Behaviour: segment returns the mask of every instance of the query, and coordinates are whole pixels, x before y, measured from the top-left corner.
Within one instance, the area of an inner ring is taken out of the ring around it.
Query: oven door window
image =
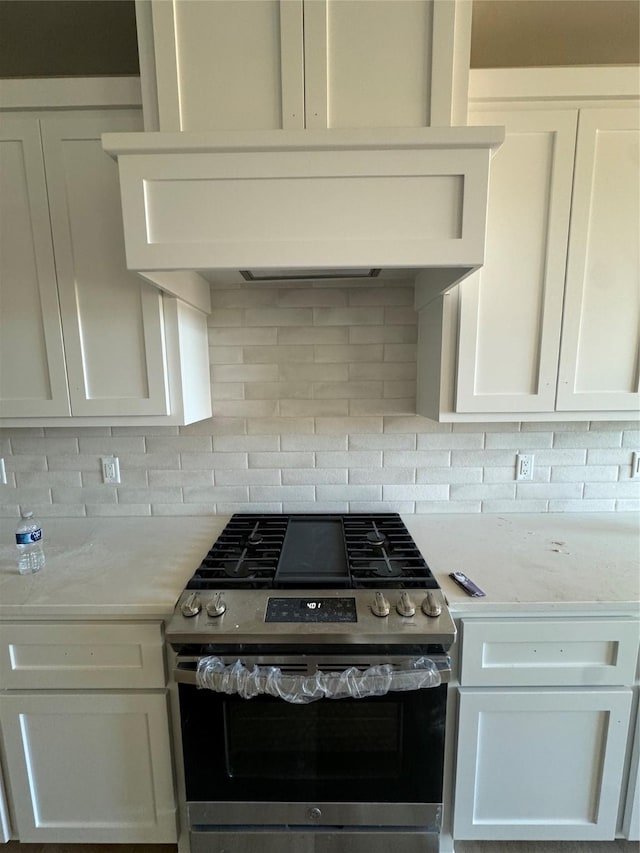
[[[247,700],[180,685],[182,732],[187,801],[239,800],[294,801],[441,802],[446,686],[366,699],[322,700],[305,705],[294,705],[268,696]]]

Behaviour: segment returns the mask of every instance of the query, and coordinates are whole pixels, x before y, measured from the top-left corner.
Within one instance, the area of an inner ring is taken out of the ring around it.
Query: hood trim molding
[[[119,164],[128,268],[138,271],[206,270],[208,280],[243,281],[239,270],[309,270],[309,276],[337,268],[345,272],[374,268],[408,275],[425,268],[461,268],[469,272],[483,264],[489,166],[492,154],[504,138],[504,128],[460,127],[407,129],[184,133],[104,134],[103,145]]]

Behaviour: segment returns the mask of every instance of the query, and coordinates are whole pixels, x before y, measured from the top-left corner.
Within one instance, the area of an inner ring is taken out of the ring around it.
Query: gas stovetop
[[[436,579],[399,516],[393,513],[336,515],[318,514],[234,514],[188,583],[167,629],[167,640],[173,644],[345,644],[364,643],[392,645],[440,644],[448,648],[455,638],[455,627]]]
[[[390,512],[374,515],[357,514],[345,515],[249,515],[237,514],[233,516],[187,585],[187,589],[209,590],[213,589],[326,588],[380,589],[385,588],[413,589],[438,589],[438,584],[399,516]]]

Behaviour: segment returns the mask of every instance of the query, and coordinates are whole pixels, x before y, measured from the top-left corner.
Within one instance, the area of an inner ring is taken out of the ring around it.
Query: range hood
[[[191,271],[211,282],[237,282],[297,278],[410,277],[422,270],[421,281],[431,282],[434,292],[443,292],[483,264],[490,158],[505,136],[503,127],[460,127],[348,130],[299,130],[104,134],[103,147],[118,161],[128,266],[169,289],[177,271]]]

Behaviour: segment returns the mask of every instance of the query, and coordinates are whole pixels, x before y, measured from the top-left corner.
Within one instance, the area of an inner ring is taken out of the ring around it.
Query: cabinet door
[[[153,4],[153,37],[155,48],[155,68],[147,71],[155,73],[158,100],[159,130],[166,131],[253,130],[304,127],[304,96],[302,0],[222,0],[208,1],[176,0],[172,3],[156,0]]]
[[[304,73],[306,128],[403,127],[422,127],[430,125],[432,44],[434,19],[433,0],[304,0]]]
[[[0,715],[13,794],[17,829],[21,842],[86,843],[174,843],[176,838],[175,814],[166,702],[165,694],[88,693],[80,694],[52,694],[42,693],[3,695],[0,699]]]
[[[3,114],[0,123],[0,411],[3,417],[40,415],[61,416],[70,414],[51,232],[48,214],[48,202],[38,118]]]
[[[558,690],[460,689],[459,722],[453,835],[457,839],[498,839],[613,840],[615,835],[631,703],[631,690],[619,688],[610,690],[590,689]]]
[[[570,209],[577,110],[538,111],[508,111],[471,113],[470,124],[506,125],[506,139],[491,162],[485,263],[481,271],[461,283],[456,412],[554,412]]]
[[[638,170],[640,147],[640,112],[637,108],[584,109],[580,112],[576,158],[557,406],[558,410],[637,410],[640,406],[640,242],[638,238],[640,184]]]
[[[141,118],[138,111],[109,112],[50,116],[42,118],[42,134],[58,284],[72,411],[74,416],[97,415],[146,415],[167,414],[169,410],[162,322],[162,301],[160,292],[126,268],[122,218],[117,165],[101,148],[101,134],[110,130],[141,130]]]

